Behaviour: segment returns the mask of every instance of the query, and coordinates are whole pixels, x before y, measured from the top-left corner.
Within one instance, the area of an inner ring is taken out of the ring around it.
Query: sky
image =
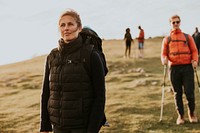
[[[0,37],[1,35],[0,44],[0,65],[2,65],[30,59],[37,56],[48,54],[53,48],[57,47],[57,42],[60,38],[60,34],[58,28],[58,18],[66,9],[71,8],[77,11],[81,17],[83,26],[89,26],[97,32],[101,38],[108,39],[123,39],[125,33],[125,29],[129,27],[131,29],[131,33],[134,38],[138,36],[139,31],[137,27],[141,25],[145,32],[145,38],[168,35],[170,30],[169,17],[175,14],[181,15],[181,30],[192,35],[196,27],[200,27],[200,18],[198,14],[200,14],[200,1],[198,0],[147,0],[61,0],[0,0]]]

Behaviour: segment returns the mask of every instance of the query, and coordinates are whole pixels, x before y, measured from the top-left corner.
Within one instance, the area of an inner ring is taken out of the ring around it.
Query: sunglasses
[[[176,21],[172,22],[173,26],[175,23],[177,24],[181,23],[179,22],[181,21]]]

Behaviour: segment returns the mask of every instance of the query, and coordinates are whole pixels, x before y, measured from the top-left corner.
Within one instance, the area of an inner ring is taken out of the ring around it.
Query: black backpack
[[[95,31],[89,28],[84,27],[80,33],[81,37],[82,35],[83,42],[83,46],[81,52],[82,59],[83,57],[86,60],[84,64],[85,64],[86,71],[88,72],[91,77],[91,71],[90,56],[93,50],[97,51],[98,55],[99,54],[104,67],[105,76],[107,75],[108,71],[108,69],[105,56],[103,52],[102,45],[102,40]],[[103,119],[101,123],[101,126],[105,126],[108,127],[110,126],[107,120],[105,113],[104,114]]]
[[[85,67],[87,71],[89,74],[90,75],[91,75],[91,71],[90,56],[93,50],[97,51],[98,55],[99,54],[104,67],[105,75],[106,76],[108,72],[108,69],[105,56],[103,52],[102,45],[102,40],[95,31],[89,28],[84,27],[80,33],[81,36],[83,40],[83,45],[81,53],[82,59],[83,57],[86,61],[85,62]]]

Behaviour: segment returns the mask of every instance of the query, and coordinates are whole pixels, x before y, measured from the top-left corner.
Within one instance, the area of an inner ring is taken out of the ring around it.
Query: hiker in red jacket
[[[137,39],[138,39],[138,45],[139,53],[138,57],[141,58],[144,56],[144,50],[143,52],[144,46],[144,30],[140,27],[142,26],[138,26],[139,31],[140,29],[139,35]]]
[[[192,37],[188,34],[184,34],[179,27],[180,27],[181,20],[179,16],[175,15],[170,18],[170,24],[172,28],[170,34],[170,36],[164,38],[162,43],[161,54],[161,60],[163,65],[167,65],[168,63],[170,70],[170,78],[173,88],[175,100],[175,105],[177,110],[178,116],[176,123],[178,125],[183,124],[185,123],[184,114],[184,109],[182,97],[184,91],[188,102],[188,116],[190,123],[194,123],[198,122],[197,116],[195,114],[195,100],[194,87],[195,89],[194,80],[194,69],[196,69],[198,61],[198,52],[194,41]]]

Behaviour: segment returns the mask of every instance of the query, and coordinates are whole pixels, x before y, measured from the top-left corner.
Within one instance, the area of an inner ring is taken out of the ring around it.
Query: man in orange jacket
[[[166,37],[163,39],[161,51],[161,61],[163,65],[167,65],[168,64],[170,68],[170,78],[173,88],[175,100],[175,105],[177,110],[178,116],[176,123],[178,125],[183,124],[185,123],[184,114],[184,109],[182,97],[184,91],[188,102],[188,117],[190,122],[193,123],[199,122],[194,112],[195,110],[195,100],[194,87],[195,89],[194,80],[194,69],[196,69],[198,61],[198,52],[194,41],[192,37],[188,34],[184,35],[180,28],[181,18],[177,15],[175,15],[170,18],[170,24],[172,28],[170,33],[170,37]]]

